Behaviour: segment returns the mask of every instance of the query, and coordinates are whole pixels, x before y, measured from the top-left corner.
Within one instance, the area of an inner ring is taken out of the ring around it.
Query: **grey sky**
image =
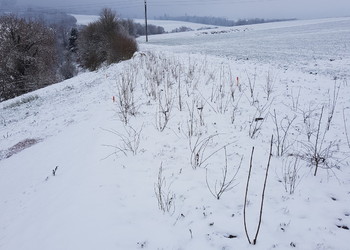
[[[350,16],[350,0],[200,0],[147,0],[149,13],[149,18],[165,14],[170,15],[182,15],[213,16],[230,18],[230,19],[259,17],[260,18],[310,18],[327,17]],[[92,13],[98,13],[101,8],[105,7],[109,7],[115,10],[123,16],[136,17],[142,17],[144,12],[144,0],[17,0],[17,4],[33,5],[45,7],[60,8],[65,8],[68,12],[77,13],[87,12]]]

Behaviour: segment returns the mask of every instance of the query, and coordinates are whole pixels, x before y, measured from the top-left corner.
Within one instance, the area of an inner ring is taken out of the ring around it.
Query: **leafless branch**
[[[345,115],[345,109],[343,109],[343,118],[345,133],[348,147],[350,148],[350,142],[348,133],[347,128],[347,121]]]
[[[225,164],[223,169],[222,170],[222,180],[218,182],[216,179],[215,184],[213,189],[212,189],[209,184],[208,179],[208,171],[206,168],[206,183],[208,188],[210,192],[215,198],[219,200],[222,194],[227,191],[231,190],[234,186],[233,184],[235,180],[237,174],[241,166],[241,165],[243,158],[242,156],[240,163],[235,172],[232,178],[228,180],[228,166],[227,153],[226,146],[224,147],[225,157]]]
[[[340,83],[338,86],[336,80],[334,84],[333,94],[332,98],[329,98],[329,107],[327,123],[326,130],[328,130],[330,129],[330,125],[333,118],[337,102],[339,97],[340,85]]]
[[[297,116],[295,116],[291,119],[287,116],[280,120],[279,122],[277,117],[276,110],[274,110],[274,112],[272,116],[275,126],[276,130],[276,140],[277,156],[282,156],[288,148],[287,141],[289,129],[290,129]]]
[[[264,201],[265,193],[267,182],[268,174],[270,166],[270,163],[272,155],[273,136],[272,134],[270,145],[270,149],[267,166],[265,174],[265,176],[262,193],[261,203],[260,207],[258,224],[255,236],[252,242],[250,238],[248,232],[246,220],[246,214],[247,198],[249,185],[252,167],[252,163],[254,150],[253,146],[251,156],[250,160],[250,164],[247,182],[245,194],[244,209],[243,214],[244,212],[244,225],[246,236],[248,240],[249,244],[256,245],[258,236],[260,230],[262,219]]]

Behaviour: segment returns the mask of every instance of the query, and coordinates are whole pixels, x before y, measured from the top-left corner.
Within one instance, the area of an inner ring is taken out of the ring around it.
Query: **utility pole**
[[[145,5],[145,24],[146,38],[146,42],[148,42],[148,29],[147,25],[148,27],[147,22],[147,0],[144,1]]]

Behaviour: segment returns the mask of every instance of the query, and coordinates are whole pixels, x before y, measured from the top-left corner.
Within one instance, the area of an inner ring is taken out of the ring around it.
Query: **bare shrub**
[[[183,109],[183,99],[182,95],[181,80],[180,75],[181,77],[181,67],[178,67],[178,72],[177,76],[175,73],[175,77],[179,78],[178,79],[178,86],[177,90],[178,96],[178,105],[179,111],[182,111]]]
[[[243,93],[241,93],[241,94],[237,99],[235,96],[235,92],[231,92],[232,111],[231,116],[231,123],[233,124],[236,118],[236,115],[239,109],[240,102],[243,95]]]
[[[257,75],[256,72],[253,74],[253,78],[249,75],[247,71],[246,70],[246,75],[248,80],[248,84],[250,93],[251,103],[252,104],[254,103],[256,98],[255,99],[255,94],[256,78]]]
[[[79,62],[81,66],[91,71],[95,70],[105,61],[105,57],[106,51],[102,50],[105,46],[103,41],[104,41],[99,33],[100,31],[99,24],[95,22],[96,23],[91,23],[83,29],[81,31],[79,37],[77,41],[78,48]]]
[[[277,156],[283,156],[283,154],[287,151],[290,146],[288,142],[289,131],[293,123],[297,117],[297,116],[292,117],[294,118],[288,118],[290,117],[286,116],[280,120],[278,120],[277,115],[275,109],[273,114],[273,116],[272,114],[274,124],[276,129],[275,132],[275,139],[276,137],[275,143],[277,151]]]
[[[242,163],[243,157],[242,157],[238,167],[237,168],[235,172],[231,178],[228,177],[228,164],[226,147],[224,147],[225,158],[225,162],[224,167],[220,170],[222,170],[222,177],[220,181],[216,180],[213,189],[210,185],[208,181],[208,169],[206,169],[206,183],[209,190],[212,195],[218,200],[219,200],[223,193],[224,193],[234,188],[234,182]]]
[[[266,82],[264,86],[263,85],[263,89],[267,97],[267,100],[269,100],[272,93],[273,92],[276,79],[276,75],[275,77],[269,70],[266,77]]]
[[[186,104],[188,112],[187,125],[186,137],[190,138],[191,137],[199,134],[200,132],[200,126],[204,126],[205,125],[204,120],[204,111],[205,103],[199,98],[193,97],[193,98],[190,105],[187,101]]]
[[[291,93],[292,105],[292,110],[295,112],[299,110],[299,102],[301,89],[300,87],[298,93],[295,97],[292,89]]]
[[[336,81],[335,81],[333,90],[333,94],[332,97],[329,97],[329,101],[328,105],[329,107],[328,112],[328,116],[326,129],[329,130],[330,128],[331,122],[333,118],[337,102],[339,97],[340,85],[340,83],[338,86]]]
[[[189,139],[189,144],[191,153],[190,158],[191,165],[193,169],[195,169],[202,166],[210,157],[218,151],[218,150],[208,156],[205,156],[205,152],[209,144],[212,140],[217,134],[202,138],[201,140],[201,135],[198,135],[195,141],[193,143],[191,136]]]
[[[119,112],[119,115],[121,120],[125,125],[128,124],[130,115],[131,116],[135,116],[137,112],[137,105],[135,99],[136,78],[136,73],[134,69],[130,68],[129,68],[120,76],[119,81],[117,85],[118,94],[117,99],[117,104]]]
[[[258,97],[256,97],[253,102],[251,106],[255,108],[255,112],[249,123],[249,134],[250,138],[255,139],[260,133],[262,126],[268,117],[270,108],[274,100],[275,99],[273,99],[264,103],[260,103]]]
[[[110,45],[110,49],[107,55],[107,63],[110,64],[121,61],[130,59],[133,55],[138,49],[138,46],[136,40],[132,37],[126,34],[115,34],[115,37],[111,40]]]
[[[319,168],[328,169],[339,168],[340,164],[340,160],[339,160],[334,156],[338,150],[339,146],[336,141],[326,141],[325,139],[327,131],[328,121],[327,119],[326,127],[322,133],[322,122],[324,111],[324,106],[322,106],[318,120],[317,128],[314,136],[306,143],[302,142],[301,144],[303,148],[302,152],[299,155],[300,158],[308,162],[310,165],[315,167],[314,174],[315,177]]]
[[[296,156],[291,158],[290,157],[286,158],[283,162],[281,171],[282,173],[282,179],[281,181],[284,187],[285,191],[291,195],[294,193],[297,186],[300,183],[301,179],[300,174],[299,176],[299,171],[301,168],[299,164],[300,163],[300,159]]]
[[[220,114],[224,114],[228,111],[229,105],[232,99],[232,89],[230,85],[232,85],[230,68],[227,68],[223,66],[221,66],[219,73],[219,77],[218,82],[213,80],[210,101],[211,102],[210,106],[215,112]],[[230,86],[231,89],[229,89],[225,86]]]
[[[319,168],[326,169],[330,170],[331,169],[340,167],[340,163],[341,161],[337,159],[335,155],[338,150],[339,146],[337,142],[333,141],[326,143],[324,141],[320,141],[319,142],[320,138],[316,144],[316,142],[303,144],[303,151],[301,155],[299,155],[301,159],[307,161],[310,165],[315,167],[314,176],[316,176]]]
[[[264,123],[266,119],[268,114],[267,113],[265,114],[262,113],[257,109],[254,114],[252,119],[249,122],[249,137],[253,139],[257,138],[257,137],[260,133],[262,126]]]
[[[110,9],[103,9],[100,15],[100,19],[98,21],[91,23],[81,31],[78,40],[78,49],[81,66],[90,70],[95,70],[104,62],[109,64],[125,60],[130,59],[138,49],[137,43],[134,38],[130,36],[121,23],[116,14]]]
[[[196,127],[197,129],[197,124],[195,118],[195,99],[193,99],[192,102],[191,106],[187,103],[186,103],[188,111],[187,128],[187,133],[186,135],[189,139],[190,138],[195,135]]]
[[[154,186],[154,189],[158,204],[159,209],[165,213],[166,212],[172,214],[174,214],[175,210],[175,198],[176,198],[175,194],[171,191],[170,190],[170,186],[166,183],[166,179],[163,175],[163,169],[162,164],[161,164],[159,169],[157,181]]]
[[[116,151],[111,155],[115,154],[117,154],[120,152],[127,156],[129,152],[133,155],[137,155],[138,154],[140,150],[139,149],[143,127],[143,126],[138,130],[130,126],[124,126],[124,133],[121,133],[115,130],[103,129],[103,130],[113,134],[117,136],[120,142],[118,145],[103,145],[109,147],[116,149]]]
[[[69,79],[77,75],[77,69],[75,65],[71,60],[67,59],[61,66],[59,70],[59,71],[62,76],[64,80]]]
[[[171,112],[173,108],[174,102],[174,97],[172,91],[172,90],[169,86],[165,86],[165,88],[161,90],[160,91],[158,95],[158,108],[156,116],[156,125],[157,129],[161,132],[165,129],[170,119]]]

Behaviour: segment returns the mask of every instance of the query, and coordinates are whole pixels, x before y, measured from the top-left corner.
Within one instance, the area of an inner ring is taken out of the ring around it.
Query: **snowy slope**
[[[348,53],[339,54],[343,59],[333,61],[339,68],[338,80],[321,70],[319,74],[313,74],[298,66],[280,67],[281,60],[274,60],[278,38],[272,28],[264,30],[276,40],[268,49],[271,56],[268,62],[257,60],[238,60],[218,54],[204,41],[182,45],[183,34],[178,37],[178,45],[169,46],[164,39],[141,46],[142,51],[128,61],[89,73],[84,73],[74,78],[0,104],[0,249],[32,250],[51,249],[228,249],[348,249],[347,241],[350,223],[350,173],[349,168],[350,144],[347,138],[350,117],[348,72],[343,64],[349,61]],[[250,246],[246,238],[243,224],[244,198],[252,148],[254,145],[253,166],[247,200],[247,223],[249,235],[253,239],[258,221],[262,189],[269,153],[271,135],[274,135],[273,151],[267,183],[261,227],[256,246]],[[122,85],[132,87],[127,100],[136,107],[126,114],[127,126],[120,108],[120,89]],[[310,149],[316,142],[318,126],[322,134],[317,147],[322,158],[316,177],[314,162],[310,160]],[[227,163],[226,183],[234,177],[232,184],[217,200],[216,195]],[[286,132],[283,156],[278,156],[277,125],[280,137]],[[340,19],[327,22],[348,36],[348,31]],[[298,35],[308,37],[310,30],[308,25],[298,25]],[[299,55],[293,57],[293,65],[302,65],[307,59]],[[189,54],[191,47],[195,53],[199,44],[204,55]],[[212,35],[223,43],[227,34]],[[325,59],[317,61],[321,68],[327,66]],[[252,35],[262,27],[257,25],[251,28]],[[197,39],[192,33],[188,33],[186,40]],[[282,35],[287,28],[278,27]],[[319,48],[321,52],[322,40],[317,40]],[[335,40],[339,43],[339,36],[333,36]],[[326,129],[331,115],[330,128]],[[164,193],[159,195],[159,186]],[[326,59],[330,51],[325,51]],[[328,69],[335,72],[333,66]]]

